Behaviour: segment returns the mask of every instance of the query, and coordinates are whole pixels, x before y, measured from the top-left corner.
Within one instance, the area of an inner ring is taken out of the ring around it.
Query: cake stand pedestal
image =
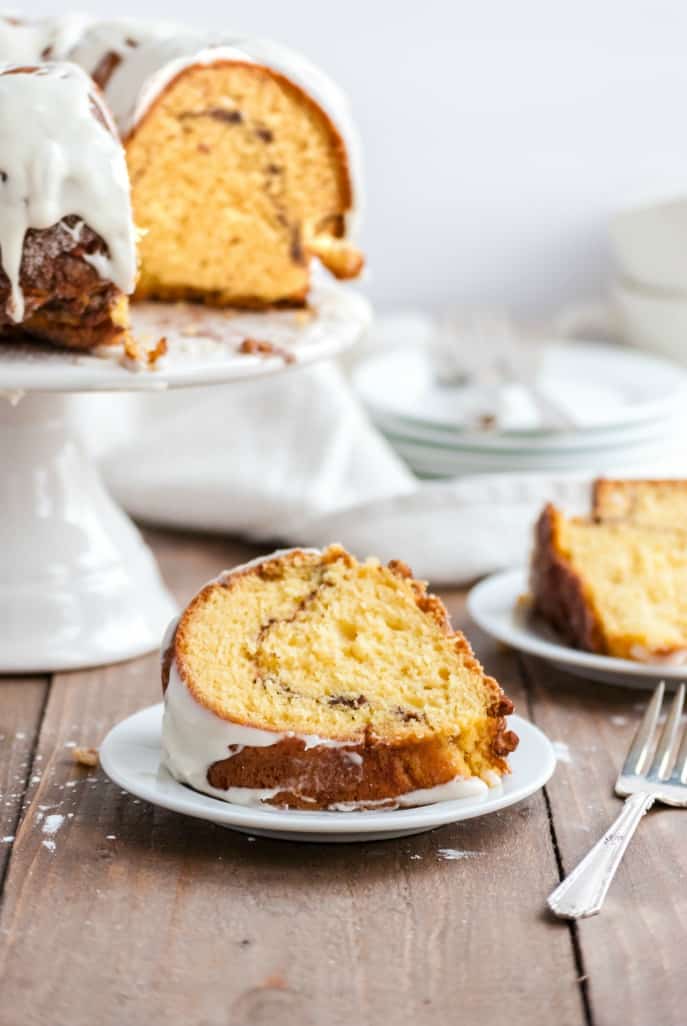
[[[174,387],[221,384],[279,372],[339,353],[356,341],[369,323],[370,309],[364,298],[337,285],[316,290],[309,310],[238,314],[177,304],[139,304],[132,315],[138,337],[146,336],[151,345],[165,335],[170,351],[155,370],[130,370],[113,357],[82,356],[30,344],[0,346],[0,434],[0,673],[51,672],[120,661],[156,649],[176,606],[161,580],[154,558],[133,523],[109,496],[91,459],[74,432],[69,415],[70,393],[152,391]],[[260,355],[247,354],[239,350],[246,338],[262,343]]]

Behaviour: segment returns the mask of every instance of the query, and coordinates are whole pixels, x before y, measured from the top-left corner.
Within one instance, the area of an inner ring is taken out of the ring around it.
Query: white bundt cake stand
[[[355,342],[369,322],[370,309],[364,298],[338,285],[315,290],[310,312],[294,311],[232,314],[175,304],[140,304],[133,313],[137,334],[152,345],[162,334],[168,339],[169,353],[156,370],[130,370],[114,358],[69,353],[30,344],[0,345],[0,530],[0,673],[47,672],[96,665],[132,658],[156,648],[176,606],[162,583],[154,558],[133,523],[110,498],[89,455],[84,450],[70,422],[69,406],[73,393],[151,391],[176,387],[222,384],[277,372],[337,354]],[[237,350],[243,338],[271,343],[294,355],[293,364],[278,355],[247,355]]]

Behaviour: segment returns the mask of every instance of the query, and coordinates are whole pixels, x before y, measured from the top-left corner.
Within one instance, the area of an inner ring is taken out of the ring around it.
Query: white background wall
[[[367,289],[384,309],[396,304],[507,303],[519,310],[542,312],[602,290],[609,278],[604,226],[611,209],[638,198],[687,190],[687,4],[682,0],[499,0],[243,0],[232,5],[210,0],[117,0],[81,0],[81,6],[95,13],[165,17],[274,37],[297,47],[328,69],[350,92],[364,139],[369,186],[365,238],[370,267]],[[66,10],[59,0],[24,0],[20,9],[30,15]]]

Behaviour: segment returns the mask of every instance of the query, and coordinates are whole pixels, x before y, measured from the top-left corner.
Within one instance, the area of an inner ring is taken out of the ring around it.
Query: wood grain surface
[[[573,928],[546,915],[545,895],[609,823],[618,808],[610,786],[645,695],[591,685],[498,649],[465,622],[464,596],[455,592],[443,594],[457,624],[465,626],[481,659],[513,697],[520,713],[531,718],[569,750],[546,791],[500,813],[401,840],[357,845],[314,845],[255,839],[147,805],[123,792],[100,771],[75,764],[74,745],[97,746],[114,722],[160,698],[157,657],[45,679],[0,680],[0,779],[3,789],[0,832],[0,863],[4,883],[0,908],[0,1026],[312,1026],[425,1026],[436,1023],[584,1026],[682,1026],[687,1002],[682,941],[687,929],[686,817],[677,812],[654,812],[643,824],[617,877],[604,915]],[[148,532],[168,582],[181,603],[218,570],[256,554],[248,545],[170,533]]]

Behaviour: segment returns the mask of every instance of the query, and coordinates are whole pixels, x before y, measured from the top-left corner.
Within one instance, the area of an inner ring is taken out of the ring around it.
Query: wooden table
[[[0,1025],[5,1026],[339,1026],[457,1024],[681,1026],[687,1021],[687,814],[661,809],[641,826],[614,884],[604,914],[575,926],[552,920],[544,910],[544,897],[618,812],[610,785],[646,698],[642,693],[585,684],[536,662],[500,650],[467,626],[478,654],[515,700],[518,710],[570,749],[546,790],[504,812],[397,841],[359,845],[312,845],[254,839],[135,801],[96,771],[76,766],[72,746],[96,746],[114,722],[160,698],[157,656],[96,670],[0,681],[0,877],[3,889],[0,916]],[[168,581],[181,603],[219,569],[256,554],[245,545],[158,532],[148,533]],[[463,592],[444,593],[456,623],[465,624]]]

